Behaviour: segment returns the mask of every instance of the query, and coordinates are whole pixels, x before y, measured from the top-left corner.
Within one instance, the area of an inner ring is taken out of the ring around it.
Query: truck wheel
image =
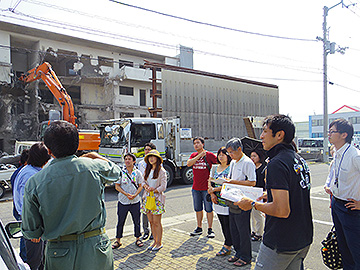
[[[5,192],[5,188],[1,183],[0,186],[0,198],[2,198],[4,196]]]
[[[167,179],[167,187],[168,187],[172,184],[174,177],[174,173],[172,169],[169,165],[164,164],[163,166],[166,171]]]
[[[187,167],[183,169],[182,174],[182,178],[181,178],[183,183],[189,185],[193,183],[193,172],[192,167]]]

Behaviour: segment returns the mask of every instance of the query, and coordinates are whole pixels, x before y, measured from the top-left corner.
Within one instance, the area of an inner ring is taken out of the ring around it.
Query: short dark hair
[[[220,165],[220,162],[218,158],[219,154],[222,153],[226,155],[227,157],[227,165],[229,165],[232,159],[227,151],[228,150],[224,147],[222,147],[218,150],[217,155],[217,161]]]
[[[148,146],[153,150],[154,148],[156,151],[156,145],[154,143],[148,142],[146,144],[145,142],[144,149],[147,145]]]
[[[339,131],[341,133],[347,133],[347,136],[345,140],[348,143],[350,143],[352,139],[354,133],[354,129],[352,124],[348,121],[342,118],[341,119],[337,119],[330,123],[329,128],[329,129],[333,126],[335,126],[338,132]]]
[[[276,114],[274,115],[270,115],[265,118],[264,121],[263,125],[267,125],[269,127],[268,128],[272,130],[272,136],[275,137],[276,133],[280,131],[284,131],[285,135],[283,141],[285,143],[290,144],[293,139],[294,139],[295,131],[295,126],[290,117],[285,115],[280,114]]]
[[[195,140],[199,140],[204,146],[205,144],[205,139],[202,137],[195,137],[194,139],[193,137],[193,142],[194,144]]]
[[[79,135],[76,127],[72,124],[65,121],[53,121],[46,130],[44,134],[44,143],[50,150],[55,157],[58,158],[69,156],[75,154],[78,148],[79,144]]]
[[[50,156],[46,147],[43,142],[39,142],[32,145],[29,151],[28,156],[27,164],[36,167],[43,167],[47,162],[50,158]]]
[[[125,158],[125,157],[129,156],[133,159],[134,163],[136,160],[136,156],[132,153],[129,152],[124,155],[124,160]]]
[[[265,160],[265,156],[263,152],[264,151],[262,151],[258,149],[255,149],[251,151],[250,156],[252,152],[255,152],[259,157],[259,161],[262,165],[263,164]]]
[[[21,165],[23,165],[27,162],[29,155],[29,149],[24,149],[21,154],[20,157],[20,161],[19,161]]]

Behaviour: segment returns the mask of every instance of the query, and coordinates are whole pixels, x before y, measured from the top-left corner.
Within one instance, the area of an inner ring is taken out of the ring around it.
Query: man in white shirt
[[[335,146],[334,161],[330,175],[332,175],[331,183],[329,188],[325,188],[326,192],[333,195],[332,197],[331,208],[333,220],[337,234],[339,247],[342,259],[344,269],[360,269],[360,150],[356,149],[351,143],[354,131],[352,124],[348,121],[344,119],[338,119],[329,124],[329,141]]]
[[[145,240],[149,237],[150,233],[149,226],[149,222],[146,214],[142,214],[142,226],[144,234],[143,233],[142,239]],[[144,156],[146,156],[152,149],[156,150],[156,146],[153,143],[149,142],[144,145]],[[144,159],[142,159],[138,164],[138,168],[141,172],[142,176],[144,176],[146,167],[146,163]],[[150,237],[150,240],[152,240],[152,234]]]
[[[226,203],[229,207],[229,215],[231,235],[232,240],[235,251],[235,255],[227,260],[234,263],[235,266],[244,266],[251,263],[252,256],[251,247],[251,240],[250,217],[251,209],[246,211],[242,210],[237,206],[232,203]],[[255,186],[256,180],[255,165],[250,158],[245,155],[242,150],[243,146],[239,138],[233,138],[226,143],[226,148],[232,160],[230,164],[229,183],[248,186]]]

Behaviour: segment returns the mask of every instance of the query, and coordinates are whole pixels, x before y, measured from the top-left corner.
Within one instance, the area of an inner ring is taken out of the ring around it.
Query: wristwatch
[[[252,208],[256,210],[255,204],[257,203],[254,201],[252,201],[251,204]]]

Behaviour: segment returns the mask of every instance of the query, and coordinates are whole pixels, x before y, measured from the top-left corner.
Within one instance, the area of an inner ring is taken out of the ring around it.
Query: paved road
[[[332,225],[329,206],[329,198],[323,191],[323,187],[328,171],[328,165],[319,163],[310,164],[312,180],[312,188],[311,195],[315,233],[314,240],[309,253],[305,261],[305,265],[306,269],[314,269],[318,270],[327,269],[322,263],[320,251],[321,246],[320,242],[326,236]],[[169,230],[179,232],[183,232],[182,234],[171,232],[170,231],[163,235],[173,238],[165,240],[169,243],[180,240],[189,241],[184,235],[184,232],[190,232],[196,227],[195,215],[193,209],[191,195],[191,186],[187,186],[176,183],[166,191],[166,212],[163,217],[163,223],[165,230]],[[105,195],[107,214],[107,221],[106,228],[108,233],[111,238],[115,238],[115,228],[117,220],[116,209],[117,211],[117,192],[111,187],[106,189]],[[7,200],[0,202],[0,218],[4,224],[12,220],[12,209],[11,192],[8,192],[5,197]],[[219,223],[216,218],[213,225],[216,235],[216,239],[220,244],[223,240]],[[125,229],[126,235],[132,235],[133,232],[131,219],[129,215]],[[256,254],[260,243],[253,243],[253,251],[256,256]],[[207,227],[205,220],[204,225],[205,232]],[[16,246],[18,241],[13,241]],[[126,240],[131,242],[131,238]],[[218,250],[213,250],[214,254]]]

